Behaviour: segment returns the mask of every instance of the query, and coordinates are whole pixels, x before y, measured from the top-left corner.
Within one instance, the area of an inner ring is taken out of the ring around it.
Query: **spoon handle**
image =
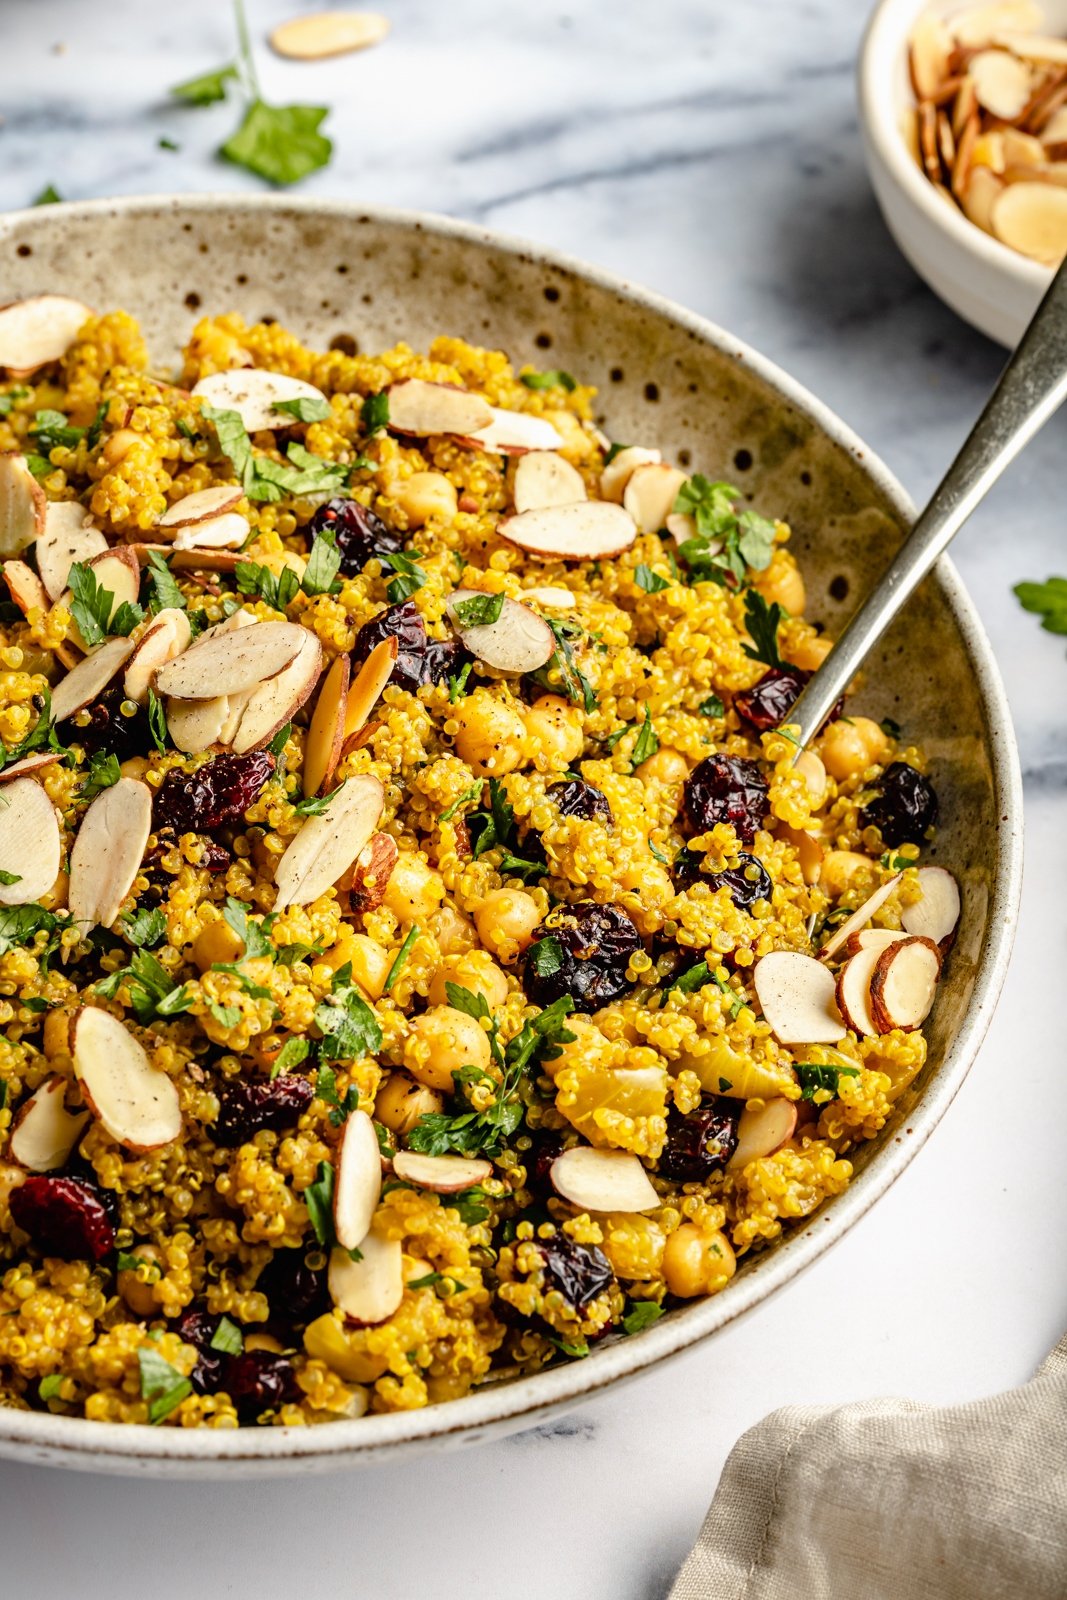
[[[878,584],[850,620],[842,636],[794,704],[788,721],[799,725],[801,746],[810,743],[874,645],[996,480],[1067,397],[1067,261],[1057,273],[975,425],[934,494]]]

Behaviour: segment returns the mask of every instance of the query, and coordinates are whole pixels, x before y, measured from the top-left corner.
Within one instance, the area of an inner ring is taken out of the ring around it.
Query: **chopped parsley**
[[[501,592],[497,594],[481,594],[456,602],[454,608],[457,619],[463,628],[492,625],[499,620],[502,611],[505,597]]]
[[[148,690],[148,718],[150,735],[157,750],[161,754],[165,753],[168,731],[163,701],[151,685]]]
[[[473,669],[473,662],[468,661],[463,667],[460,673],[449,677],[449,697],[450,703],[455,704],[461,696],[465,694],[467,681]]]
[[[410,555],[391,553],[381,561],[383,565],[387,565],[396,575],[388,582],[386,592],[391,605],[409,598],[428,581],[426,574],[413,558],[421,553],[413,550]]]
[[[765,664],[774,670],[783,665],[778,647],[777,633],[784,614],[780,605],[776,602],[769,605],[757,590],[750,588],[745,595],[745,624],[753,643],[743,646],[744,654],[751,659]]]
[[[628,1335],[639,1333],[658,1320],[664,1314],[662,1306],[651,1300],[631,1301],[631,1308],[622,1320],[623,1331]]]
[[[725,713],[725,707],[723,702],[717,694],[712,693],[701,702],[698,709],[701,714],[714,718],[722,718]]]
[[[285,496],[333,492],[347,486],[351,469],[347,465],[330,462],[313,454],[297,441],[291,441],[287,448],[287,463],[281,463],[266,455],[253,453],[249,436],[240,415],[235,411],[203,405],[200,414],[215,427],[220,450],[230,459],[247,498],[255,502],[276,503]]]
[[[153,1426],[163,1422],[192,1391],[192,1383],[160,1355],[158,1351],[150,1346],[143,1346],[137,1352],[140,1371],[140,1386],[142,1398],[148,1401],[148,1420]]]
[[[45,750],[53,751],[58,756],[68,755],[66,747],[59,740],[51,714],[51,691],[45,686],[41,698],[38,719],[32,730],[9,751],[3,754],[0,766],[6,767],[30,754]]]
[[[186,609],[186,601],[162,554],[157,551],[148,551],[149,610],[154,615],[165,609]]]
[[[38,1388],[39,1398],[43,1401],[48,1401],[55,1398],[59,1398],[63,1377],[61,1373],[52,1373],[43,1378],[40,1382]]]
[[[661,990],[660,1006],[664,1004],[669,993],[675,989],[682,993],[693,993],[712,981],[712,974],[705,960],[671,977]]]
[[[368,433],[372,435],[388,425],[390,413],[388,392],[383,390],[377,393],[368,395],[364,400],[361,409],[361,420]]]
[[[537,391],[560,387],[569,392],[573,392],[577,386],[576,380],[568,373],[560,369],[551,369],[542,372],[527,371],[520,374],[520,381],[531,390]]]
[[[22,876],[0,868],[0,884],[6,886],[10,886],[22,881]]]
[[[390,992],[408,958],[420,932],[418,924],[413,924],[401,946],[387,974],[383,988],[384,993]]]
[[[140,909],[122,919],[117,926],[127,942],[139,949],[150,948],[159,944],[167,931],[167,925],[164,913],[156,907],[152,909]]]
[[[114,594],[102,587],[91,568],[85,563],[72,564],[68,577],[68,585],[72,595],[71,614],[86,645],[92,650],[101,645],[109,634],[127,636],[143,618],[144,613],[137,603],[123,602],[116,610]]]
[[[453,802],[440,816],[440,822],[449,821],[467,804],[479,798],[483,790],[484,784],[482,779],[478,779]]]
[[[9,950],[24,946],[40,931],[52,933],[57,925],[56,915],[35,903],[0,908],[0,955],[6,954]]]
[[[304,817],[318,816],[323,814],[345,786],[346,779],[334,789],[323,795],[309,797],[294,804],[294,812],[298,815]]]
[[[188,1011],[193,1001],[186,985],[177,983],[154,955],[142,948],[134,954],[129,965],[109,975],[94,986],[97,992],[105,998],[114,998],[124,981],[127,985],[134,1014],[142,1025],[147,1025],[161,1017],[170,1017]]]
[[[347,963],[334,974],[331,995],[320,1001],[314,1013],[314,1022],[323,1035],[319,1048],[320,1055],[324,1060],[345,1059],[375,1054],[382,1045],[382,1031],[373,1010],[351,982],[351,964]]]
[[[323,396],[300,396],[295,398],[273,402],[272,409],[293,416],[297,422],[310,423],[327,419],[332,415],[330,404]]]
[[[628,444],[620,442],[614,442],[610,446],[605,456],[604,461],[605,466],[610,465],[623,450],[630,448]]]
[[[556,642],[556,648],[548,663],[530,675],[532,681],[557,694],[561,688],[569,700],[582,706],[587,713],[595,711],[597,707],[596,693],[591,683],[578,667],[571,641],[582,636],[583,630],[577,623],[563,620],[547,620]],[[555,671],[562,682],[557,684],[552,675]]]
[[[644,718],[631,754],[631,768],[634,770],[659,750],[659,740],[651,721],[650,709],[646,702],[644,710]]]
[[[670,581],[661,576],[645,563],[641,563],[636,568],[633,575],[635,584],[644,591],[651,594],[659,593],[671,587]]]
[[[117,755],[96,750],[91,756],[86,779],[78,797],[83,800],[90,800],[107,788],[117,784],[121,775],[120,765]]]
[[[242,942],[244,949],[242,960],[274,955],[274,948],[267,936],[263,924],[249,918],[245,904],[237,898],[228,896],[223,911],[223,919]]]
[[[272,1065],[270,1077],[272,1081],[277,1077],[292,1070],[306,1059],[310,1050],[308,1041],[302,1038],[292,1037],[286,1041]]]
[[[20,385],[16,385],[4,394],[0,394],[0,417],[8,416],[16,404],[30,394],[32,390]]]
[[[732,1000],[729,1013],[731,1021],[735,1019],[747,1003],[742,995],[738,995],[729,982],[728,974],[724,968],[718,967],[712,975],[712,980],[724,995]]]
[[[514,811],[502,782],[491,777],[488,781],[489,793],[489,810],[481,809],[470,814],[466,820],[473,856],[476,860],[491,849],[501,848],[503,852],[499,870],[528,881],[543,876],[546,870],[545,860],[521,856],[516,853],[520,846],[515,822]]]
[[[586,1339],[576,1340],[568,1340],[552,1335],[548,1335],[549,1342],[571,1359],[579,1359],[587,1357],[590,1353],[590,1348]]]
[[[343,1100],[338,1096],[335,1071],[327,1066],[321,1066],[318,1071],[315,1087],[315,1095],[333,1108],[328,1119],[335,1128],[341,1126],[353,1112],[359,1109],[359,1089],[353,1085],[348,1088]]]
[[[35,207],[62,202],[62,197],[54,185],[50,183],[43,188],[31,204]]]
[[[323,529],[314,539],[301,581],[301,588],[309,597],[340,592],[341,585],[337,577],[341,562],[341,553],[337,546],[336,529]]]
[[[900,724],[890,717],[887,717],[882,719],[879,725],[882,731],[891,739],[898,740],[901,735],[901,729]]]
[[[285,566],[277,579],[267,567],[252,562],[237,562],[235,570],[235,579],[238,591],[245,595],[258,598],[273,609],[284,613],[299,592],[300,582],[292,568]]]
[[[223,1313],[217,1328],[210,1341],[209,1347],[214,1350],[233,1355],[241,1354],[244,1347],[243,1334],[241,1328]]]
[[[802,1100],[814,1102],[817,1092],[828,1091],[830,1099],[838,1097],[840,1078],[858,1076],[860,1069],[856,1067],[830,1066],[812,1063],[798,1063],[793,1067],[802,1089]]]
[[[529,952],[529,958],[535,973],[540,977],[550,977],[559,971],[562,965],[563,957],[562,947],[558,939],[550,934],[531,944]]]
[[[482,1186],[475,1186],[458,1194],[447,1197],[447,1206],[459,1212],[460,1220],[467,1226],[475,1225],[487,1219],[490,1214],[489,1207],[482,1203],[487,1197]]]
[[[335,1182],[334,1168],[330,1162],[324,1161],[319,1163],[315,1180],[303,1191],[303,1197],[316,1238],[321,1247],[328,1248],[335,1242],[333,1216],[333,1198]]]
[[[747,568],[763,571],[769,566],[774,546],[775,528],[773,523],[749,510],[737,514],[734,503],[740,496],[740,491],[725,482],[712,482],[698,473],[684,483],[673,506],[676,512],[692,516],[696,525],[696,536],[684,542],[679,551],[695,581],[710,581],[735,589],[744,585]]]

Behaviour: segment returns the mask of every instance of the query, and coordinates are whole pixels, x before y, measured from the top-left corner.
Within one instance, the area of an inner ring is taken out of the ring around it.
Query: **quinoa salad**
[[[924,1064],[926,1020],[961,910],[953,875],[925,861],[939,800],[906,730],[838,708],[811,747],[799,750],[788,711],[832,641],[810,621],[788,527],[760,514],[707,462],[686,473],[650,440],[613,440],[589,386],[448,336],[376,355],[307,348],[293,332],[224,313],[196,323],[178,368],[154,368],[134,318],[44,293],[0,309],[0,1405],[90,1419],[183,1427],[312,1424],[452,1400],[487,1382],[593,1356],[598,1340],[636,1337],[666,1312],[727,1289],[737,1267],[849,1184],[855,1146],[875,1137]]]

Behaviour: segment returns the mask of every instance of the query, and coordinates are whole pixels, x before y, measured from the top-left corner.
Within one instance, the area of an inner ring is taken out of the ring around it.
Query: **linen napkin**
[[[745,1434],[731,1452],[696,1545],[676,1580],[669,1600],[1063,1600],[1067,1595],[1067,1334],[1029,1383],[992,1398],[941,1408],[904,1400],[884,1399],[833,1406],[796,1406],[776,1411]]]

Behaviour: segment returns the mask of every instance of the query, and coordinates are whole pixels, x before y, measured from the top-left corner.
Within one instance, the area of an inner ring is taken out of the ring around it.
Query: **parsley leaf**
[[[149,551],[148,556],[148,576],[151,592],[149,600],[149,609],[154,616],[164,609],[186,609],[186,601],[162,554],[157,551]]]
[[[745,582],[746,567],[764,571],[770,562],[775,538],[774,524],[752,511],[736,514],[734,504],[741,492],[725,482],[712,482],[697,473],[683,485],[675,502],[674,511],[694,517],[697,536],[683,543],[679,551],[695,581],[712,581],[736,589]]]
[[[299,591],[299,581],[295,572],[288,566],[284,568],[278,578],[265,566],[249,562],[238,562],[235,569],[235,579],[238,590],[243,594],[259,598],[273,609],[284,613]]]
[[[0,908],[0,955],[6,954],[9,950],[26,945],[40,931],[52,932],[57,927],[57,920],[54,914],[35,903],[16,906]]]
[[[323,795],[309,797],[294,804],[294,812],[298,815],[304,817],[317,816],[323,814],[331,803],[345,786],[345,779],[338,787]]]
[[[361,420],[368,433],[373,434],[388,425],[390,413],[388,392],[384,390],[377,393],[366,396],[361,407]]]
[[[104,643],[116,598],[110,591],[104,590],[86,563],[78,562],[71,565],[67,582],[72,595],[71,614],[87,647],[91,650]]]
[[[38,1388],[38,1393],[41,1400],[46,1401],[58,1397],[64,1377],[59,1373],[52,1373],[43,1378],[40,1382]]]
[[[1013,592],[1024,609],[1042,617],[1042,629],[1057,634],[1067,634],[1067,579],[1053,576],[1047,579],[1044,583],[1022,582],[1014,586]]]
[[[189,1010],[192,1000],[185,985],[177,983],[154,955],[142,948],[134,954],[129,965],[113,973],[95,985],[96,990],[106,998],[114,998],[124,980],[129,988],[131,1005],[141,1025],[147,1025],[161,1017],[175,1016]]]
[[[319,1002],[314,1014],[314,1022],[324,1035],[319,1047],[321,1057],[326,1060],[357,1057],[375,1054],[382,1045],[382,1031],[373,1010],[351,982],[351,966],[347,963],[334,975],[332,994]]]
[[[712,693],[701,702],[698,709],[701,714],[714,718],[722,718],[725,713],[725,707],[723,702],[717,694]]]
[[[234,897],[228,896],[223,911],[223,918],[244,945],[244,951],[241,960],[263,957],[274,957],[274,947],[266,936],[262,923],[249,918],[245,904]]]
[[[15,385],[6,393],[0,395],[0,417],[8,416],[16,404],[30,394],[31,390],[21,385]]]
[[[635,584],[645,591],[651,594],[661,592],[671,587],[670,581],[657,574],[648,565],[641,563],[636,568],[633,575]]]
[[[282,1074],[287,1073],[306,1059],[311,1049],[306,1039],[293,1037],[287,1040],[282,1047],[271,1068],[271,1080]]]
[[[89,800],[118,782],[121,775],[120,766],[117,755],[100,751],[91,754],[87,777],[79,795],[81,800]]]
[[[477,626],[488,626],[498,621],[502,611],[505,597],[501,592],[497,594],[481,594],[455,602],[454,609],[457,619],[462,628],[471,628]]]
[[[751,659],[763,663],[772,668],[779,668],[783,665],[777,642],[777,631],[783,616],[782,607],[776,602],[769,605],[757,590],[750,588],[745,595],[745,625],[754,644],[743,646],[744,654]]]
[[[335,1172],[331,1163],[324,1161],[319,1164],[315,1179],[303,1192],[303,1197],[318,1244],[326,1249],[334,1244],[333,1197],[335,1182]]]
[[[151,909],[140,909],[122,919],[119,924],[119,930],[130,944],[138,948],[150,948],[160,943],[167,930],[166,918],[163,912],[157,908]]]
[[[227,1316],[223,1314],[220,1319],[219,1324],[210,1341],[210,1349],[233,1355],[239,1354],[243,1351],[244,1343],[242,1329]]]
[[[576,380],[568,373],[560,369],[552,369],[541,372],[529,371],[520,374],[520,381],[531,390],[544,390],[559,386],[568,392],[572,392],[577,388]]]
[[[148,690],[148,717],[150,733],[158,753],[165,753],[168,731],[163,703],[156,691],[150,686]]]
[[[534,972],[540,977],[550,977],[559,971],[562,965],[563,956],[561,942],[553,936],[547,935],[530,945],[529,956]]]
[[[636,771],[637,767],[659,750],[659,740],[651,721],[650,709],[647,703],[644,708],[644,718],[631,754],[631,770]]]
[[[327,165],[332,153],[332,141],[318,130],[329,113],[329,108],[304,105],[272,106],[258,98],[249,105],[240,128],[220,149],[221,156],[278,186],[289,186]]]
[[[153,1426],[165,1420],[192,1391],[192,1383],[150,1346],[143,1346],[137,1352],[140,1371],[141,1397],[149,1401],[148,1420]]]
[[[691,993],[698,990],[713,979],[706,960],[670,978],[661,991],[660,1006],[664,1004],[669,991],[676,989],[683,993]]]
[[[340,591],[341,585],[336,580],[341,561],[341,553],[337,546],[337,534],[335,529],[325,528],[314,539],[301,582],[301,587],[308,597]]]
[[[4,869],[0,869],[0,884],[6,886],[10,886],[22,881],[22,876],[19,874],[12,873]]]
[[[42,189],[32,203],[33,207],[62,202],[62,197],[52,183]]]
[[[854,1077],[859,1075],[859,1067],[838,1067],[809,1063],[797,1063],[793,1068],[802,1087],[802,1100],[813,1102],[817,1091],[829,1091],[832,1098],[838,1096],[840,1077]]]
[[[473,669],[473,661],[468,661],[463,667],[460,674],[448,677],[450,703],[454,704],[465,694],[467,681]]]
[[[291,415],[299,422],[308,423],[328,419],[331,415],[330,403],[324,397],[314,396],[300,396],[295,398],[273,402],[272,409]]]
[[[646,1300],[631,1302],[631,1309],[623,1319],[622,1324],[624,1331],[628,1336],[642,1331],[663,1316],[663,1308],[654,1301]]]
[[[471,801],[479,798],[483,790],[483,779],[478,779],[453,802],[441,815],[439,820],[443,822],[451,820],[459,810]]]
[[[51,691],[45,686],[41,699],[41,707],[37,721],[33,728],[15,747],[3,754],[0,766],[7,766],[29,754],[46,749],[54,752],[60,757],[68,754],[66,747],[62,745],[56,733],[51,713]]]
[[[53,409],[44,409],[37,412],[30,430],[35,437],[38,449],[46,455],[57,447],[74,448],[86,434],[86,428],[71,425],[65,414]]]
[[[169,92],[174,97],[192,106],[203,107],[226,99],[226,83],[239,79],[236,66],[231,63],[215,71],[204,74],[172,87]]]
[[[200,414],[215,427],[220,450],[229,458],[248,499],[259,502],[278,502],[287,494],[307,494],[332,491],[347,485],[351,470],[348,466],[327,461],[309,451],[298,441],[290,442],[287,449],[287,463],[280,463],[265,455],[257,455],[253,452],[250,439],[240,415],[235,411],[203,405]]]
[[[382,559],[396,575],[387,585],[387,595],[391,605],[407,599],[428,582],[427,575],[412,557],[418,556],[420,552],[414,551],[409,556],[398,553],[390,553],[387,558]]]
[[[399,950],[387,974],[383,988],[383,993],[389,993],[400,973],[419,935],[420,930],[418,924],[413,924]]]
[[[597,708],[596,693],[591,683],[578,667],[571,640],[581,636],[583,631],[577,623],[546,619],[556,641],[557,648],[547,664],[530,675],[532,681],[558,694],[561,687],[571,701],[582,706],[588,714]],[[551,677],[553,670],[559,673],[562,683],[555,683]]]

